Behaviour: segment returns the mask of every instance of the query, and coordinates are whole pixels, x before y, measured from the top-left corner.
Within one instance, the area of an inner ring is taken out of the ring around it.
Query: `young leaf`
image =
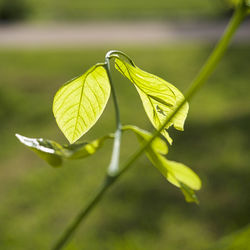
[[[142,70],[136,66],[129,63],[121,59],[121,57],[116,56],[115,63],[116,69],[131,81],[135,86],[141,98],[145,111],[151,122],[156,129],[159,129],[166,119],[171,112],[176,109],[179,103],[183,101],[184,97],[180,91],[175,87],[173,85],[158,77]],[[172,125],[178,130],[184,130],[184,123],[189,109],[188,103],[185,104],[166,126],[162,133],[171,145],[172,140],[167,131],[168,128]]]
[[[198,200],[193,190],[199,190],[201,187],[201,181],[197,174],[195,173],[189,168],[183,164],[173,161],[167,160],[164,156],[167,152],[166,150],[162,150],[165,142],[158,137],[157,137],[155,141],[145,150],[147,156],[152,163],[162,174],[169,182],[176,186],[180,188],[183,193],[187,202],[194,202],[198,203]],[[128,125],[123,127],[124,131],[128,129],[136,133],[139,142],[143,144],[151,138],[152,134],[135,126]]]
[[[102,146],[103,142],[107,139],[113,138],[112,134],[104,136],[89,143],[85,142],[86,143],[80,143],[68,145],[62,145],[58,143],[53,141],[40,138],[30,138],[26,137],[16,134],[17,137],[21,143],[22,143],[38,154],[41,158],[54,167],[58,167],[62,165],[64,159],[79,159],[84,158],[93,154]]]
[[[193,172],[190,168],[181,163],[176,162],[167,160],[164,156],[157,153],[151,149],[147,149],[146,153],[149,159],[152,163],[162,174],[169,182],[176,186],[180,188],[185,197],[186,201],[190,202],[194,202],[198,203],[198,200],[194,192],[194,190],[199,190],[201,187],[201,181],[197,174]]]
[[[151,139],[152,135],[151,133],[136,126],[132,125],[124,125],[122,128],[122,130],[130,130],[134,132],[137,135],[138,139],[145,141],[149,141]],[[158,137],[151,143],[150,147],[156,152],[160,154],[164,154],[164,155],[168,153],[168,147],[164,140],[163,140],[159,137]]]
[[[194,202],[198,204],[199,204],[199,201],[194,191],[191,189],[186,185],[182,183],[180,183],[181,187],[180,187],[182,192],[184,196],[186,201],[189,202]]]
[[[16,136],[19,140],[22,143],[33,151],[37,153],[40,157],[53,167],[57,167],[61,165],[62,163],[62,155],[63,147],[59,144],[53,141],[40,138],[30,138],[17,134],[16,135]]]
[[[113,138],[115,137],[111,134],[104,136],[89,143],[77,143],[66,146],[65,147],[69,152],[70,150],[70,155],[66,158],[73,159],[79,159],[84,158],[95,153],[103,144],[103,142],[107,139]]]
[[[168,180],[170,182],[174,185],[180,188],[182,187],[182,183],[188,187],[193,190],[199,190],[201,187],[201,181],[197,174],[192,171],[191,169],[184,165],[184,164],[173,161],[167,160],[164,156],[160,155],[156,156],[159,160],[160,164],[158,165],[159,169],[161,172]]]
[[[101,115],[107,103],[110,93],[110,85],[106,70],[102,64],[97,64],[91,68],[84,74],[68,82],[58,90],[54,98],[53,107],[53,112],[58,125],[70,143],[74,143],[77,140],[94,125]]]

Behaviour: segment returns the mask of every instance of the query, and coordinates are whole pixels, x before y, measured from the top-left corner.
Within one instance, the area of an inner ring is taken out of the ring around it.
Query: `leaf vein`
[[[68,99],[70,95],[82,87],[81,85],[75,89],[73,89],[70,93],[66,95],[63,101],[60,105],[55,112],[56,113],[63,107],[65,103]]]

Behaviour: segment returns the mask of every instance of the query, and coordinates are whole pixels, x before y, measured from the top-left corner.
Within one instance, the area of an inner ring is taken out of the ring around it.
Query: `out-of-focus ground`
[[[86,46],[97,47],[102,47],[107,45],[114,46],[120,45],[135,46],[150,46],[174,44],[192,43],[198,41],[208,43],[213,42],[219,38],[223,31],[226,25],[227,21],[203,21],[198,22],[196,21],[180,21],[176,22],[164,21],[156,21],[106,22],[88,22],[71,24],[67,23],[47,24],[22,24],[0,25],[0,47],[14,48],[18,48],[65,47],[81,47]],[[249,43],[250,37],[250,21],[246,21],[238,31],[234,41],[244,43]]]

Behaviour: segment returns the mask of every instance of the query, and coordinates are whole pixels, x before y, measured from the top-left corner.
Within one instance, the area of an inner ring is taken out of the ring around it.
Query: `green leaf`
[[[183,95],[176,87],[155,75],[149,73],[142,70],[133,64],[133,65],[123,60],[118,56],[116,56],[115,63],[116,68],[120,73],[131,81],[135,86],[140,96],[146,113],[154,127],[158,130],[163,124],[167,118],[176,108],[184,99]],[[172,125],[178,130],[184,131],[184,123],[187,116],[188,111],[189,107],[187,101],[182,108],[178,112],[171,120],[161,132],[171,145],[172,140],[167,131],[168,128]]]
[[[115,137],[111,134],[109,135],[107,135],[93,141],[89,143],[77,143],[66,146],[65,148],[71,152],[70,156],[66,158],[73,159],[79,159],[84,158],[95,153],[103,144],[103,142],[107,139],[113,138]]]
[[[82,75],[68,82],[58,90],[54,98],[53,107],[53,112],[58,125],[70,143],[74,143],[77,140],[84,134],[94,125],[101,115],[106,105],[110,95],[110,85],[104,64],[97,64]]]
[[[199,190],[201,187],[201,181],[197,174],[195,173],[189,168],[183,164],[173,161],[167,160],[163,155],[167,154],[166,146],[165,142],[158,137],[152,143],[145,151],[147,156],[152,163],[162,174],[169,182],[176,186],[180,188],[185,197],[186,201],[190,202],[194,202],[198,203],[198,200],[193,190]],[[135,126],[129,125],[123,127],[123,130],[131,130],[136,133],[138,139],[141,144],[145,144],[152,136],[150,133]]]
[[[163,156],[154,152],[153,150],[147,150],[146,154],[152,163],[162,174],[169,182],[176,186],[180,188],[188,202],[194,202],[198,203],[198,200],[193,190],[199,190],[201,187],[201,181],[197,174],[192,171],[191,169],[184,165],[184,164],[173,161],[168,160]]]
[[[53,141],[40,138],[30,138],[17,134],[16,135],[16,136],[19,140],[22,143],[33,151],[37,153],[41,158],[51,165],[51,166],[56,167],[60,166],[62,163],[62,155],[63,147],[59,144]]]
[[[103,144],[106,139],[110,139],[114,137],[112,134],[107,135],[88,143],[87,142],[68,145],[62,145],[54,141],[49,140],[40,138],[30,138],[17,134],[15,135],[19,140],[22,143],[38,154],[41,158],[54,167],[58,167],[62,165],[64,159],[79,159],[87,157],[95,153]]]
[[[191,189],[186,185],[182,183],[180,183],[181,185],[181,190],[184,196],[186,201],[189,202],[194,202],[198,204],[199,204],[199,201],[194,191]]]
[[[199,177],[189,168],[183,164],[178,162],[167,160],[165,157],[161,156],[162,157],[161,162],[164,167],[162,170],[163,175],[167,178],[169,182],[178,187],[182,187],[180,183],[186,184],[185,185],[194,190],[199,190],[201,187],[201,181]]]
[[[134,132],[137,136],[140,141],[143,142],[149,141],[152,137],[152,135],[151,133],[136,126],[132,125],[124,125],[122,128],[122,130],[130,130]],[[150,144],[151,149],[160,154],[167,154],[168,152],[168,147],[164,140],[163,141],[160,137],[156,137],[152,143]]]

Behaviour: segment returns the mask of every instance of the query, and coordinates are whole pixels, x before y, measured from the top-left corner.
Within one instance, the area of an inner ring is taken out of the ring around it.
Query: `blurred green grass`
[[[250,117],[249,81],[250,77],[249,64],[250,46],[234,45],[228,52],[206,85],[192,101],[184,133],[171,130],[175,144],[170,148],[169,159],[183,162],[193,168],[203,179],[203,188],[198,194],[201,202],[200,206],[185,203],[184,199],[179,191],[168,183],[164,179],[151,165],[143,156],[122,179],[113,188],[98,207],[92,213],[66,249],[138,250],[161,249],[176,249],[195,250],[205,249],[221,237],[249,224],[250,199],[249,195],[250,159],[249,151]],[[51,108],[54,93],[66,81],[82,73],[97,62],[102,62],[107,49],[84,49],[80,50],[10,50],[0,51],[0,73],[1,77],[0,92],[0,122],[1,145],[0,158],[1,162],[0,185],[0,249],[48,249],[83,204],[88,200],[102,180],[109,157],[111,146],[109,142],[94,156],[78,162],[67,162],[62,169],[52,169],[39,159],[32,152],[20,145],[14,136],[15,132],[32,137],[43,137],[66,142],[54,121]],[[137,49],[119,48],[130,55],[138,66],[171,82],[183,91],[187,89],[189,83],[211,50],[209,46],[194,44],[190,45]],[[132,123],[148,130],[152,130],[136,92],[130,83],[114,71],[114,81],[117,88],[123,123]],[[114,129],[113,109],[111,100],[102,117],[95,126],[82,140],[95,138]],[[123,138],[122,161],[138,147],[134,137],[128,133]]]
[[[143,19],[147,18],[154,19],[177,19],[199,17],[214,18],[225,14],[230,10],[226,0],[191,0],[187,1],[181,0],[170,1],[160,0],[156,1],[144,0],[130,1],[132,0],[124,1],[109,0],[105,1],[99,0],[85,1],[79,0],[71,1],[63,0],[59,1],[53,0],[11,0],[0,0],[0,8],[4,9],[3,14],[14,18],[20,16],[20,18],[27,18],[31,20],[55,20],[59,21],[62,20],[73,21],[94,19],[92,20],[115,19],[125,20],[136,19]],[[16,15],[12,14],[16,11]]]

